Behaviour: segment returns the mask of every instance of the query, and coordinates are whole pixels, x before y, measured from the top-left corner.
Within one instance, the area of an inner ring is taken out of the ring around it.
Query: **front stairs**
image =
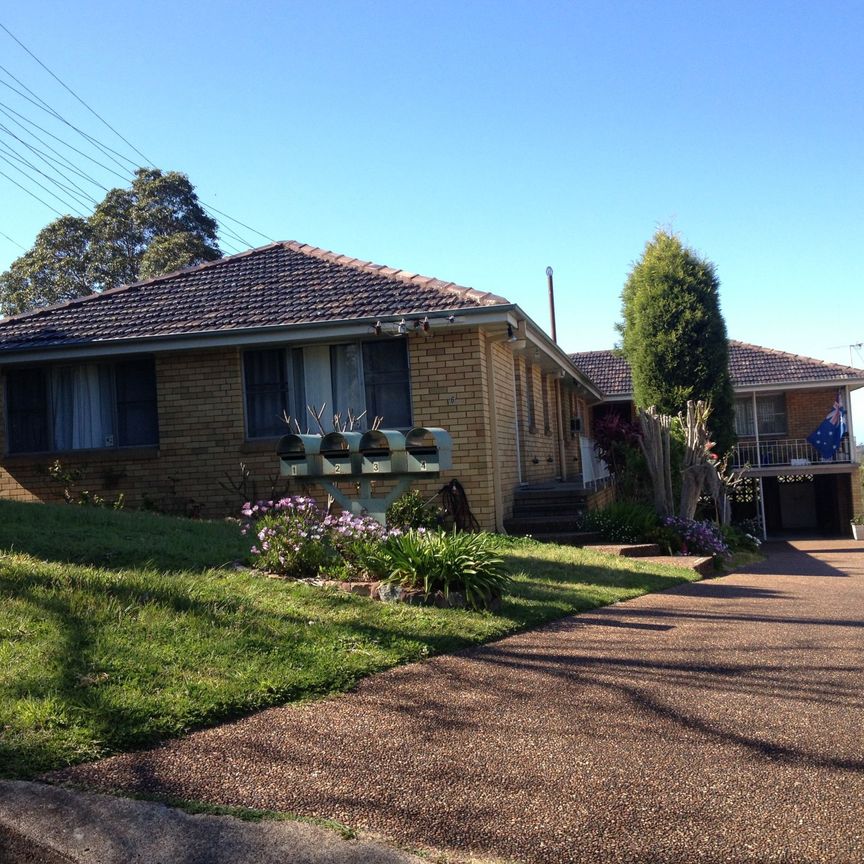
[[[587,509],[587,501],[592,492],[580,483],[555,482],[547,484],[521,487],[514,493],[513,516],[504,520],[504,527],[508,534],[520,536],[530,536],[539,541],[581,546],[598,541],[598,534],[579,531],[578,526],[579,515]]]

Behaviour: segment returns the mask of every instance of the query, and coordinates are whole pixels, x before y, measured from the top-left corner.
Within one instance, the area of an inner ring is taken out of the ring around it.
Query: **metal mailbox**
[[[371,430],[362,435],[359,446],[361,458],[361,473],[366,474],[386,474],[405,471],[405,438],[402,433],[394,430]]]
[[[359,474],[360,462],[359,446],[362,435],[358,432],[333,432],[323,436],[320,440],[321,470],[321,475],[345,475]]]
[[[442,428],[434,427],[415,427],[405,437],[406,458],[405,471],[409,473],[437,473],[452,467],[452,441],[448,432]]]
[[[304,477],[320,475],[322,469],[320,453],[321,437],[317,435],[299,434],[288,434],[281,438],[277,446],[277,454],[280,460],[280,472],[282,476],[297,477]]]

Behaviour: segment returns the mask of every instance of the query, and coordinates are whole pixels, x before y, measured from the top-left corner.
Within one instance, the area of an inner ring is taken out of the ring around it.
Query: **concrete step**
[[[522,535],[527,534],[536,535],[542,533],[567,533],[577,531],[579,527],[577,518],[574,514],[558,513],[554,515],[515,516],[504,520],[505,530],[510,534]]]
[[[581,547],[597,542],[600,536],[593,532],[550,532],[552,533],[532,534],[531,537],[539,542]]]
[[[662,551],[659,545],[655,544],[592,544],[591,548],[596,551],[616,555],[623,557],[657,557],[662,555]]]

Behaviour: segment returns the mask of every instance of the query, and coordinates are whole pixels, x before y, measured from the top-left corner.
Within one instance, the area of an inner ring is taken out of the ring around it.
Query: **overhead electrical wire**
[[[60,188],[66,191],[86,207],[95,206],[97,203],[96,199],[67,177],[66,175],[49,165],[58,175],[72,185],[70,187],[40,169],[28,160],[23,157],[20,152],[5,142],[0,139],[0,147],[3,147],[7,153],[13,156],[16,160],[21,162]]]
[[[25,45],[4,25],[0,21],[0,27],[30,56],[46,71],[65,89],[89,111],[119,138],[123,141],[138,155],[142,157],[147,165],[153,166],[154,163],[144,154],[121,134],[61,79]]]
[[[80,202],[76,204],[71,203],[35,178],[31,176],[23,169],[18,166],[0,151],[0,159],[7,164],[26,177],[30,183],[34,184],[50,195],[55,198],[81,218],[86,218],[86,213],[80,209]]]
[[[106,192],[109,190],[101,183],[91,176],[81,171],[66,160],[52,148],[43,142],[36,136],[29,133],[33,137],[57,155],[58,159],[49,155],[44,151],[22,138],[4,124],[0,122],[0,129],[8,135],[19,142],[33,153],[39,155],[42,160],[57,165],[62,165],[62,169],[71,171],[82,179],[86,180]]]
[[[54,212],[58,216],[62,217],[64,214],[59,211],[54,207],[46,202],[31,191],[19,183],[0,169],[0,176],[4,177],[32,197]]]
[[[19,96],[71,128],[98,149],[110,160],[123,169],[123,163],[113,156],[117,155],[136,168],[135,162],[120,154],[112,148],[100,143],[94,138],[64,118],[53,109],[40,104],[40,102],[14,87],[6,81],[0,79],[0,84],[6,87]]]
[[[0,230],[0,237],[4,238],[9,242],[26,252],[26,247],[19,243],[11,237]]]
[[[63,172],[69,170],[101,189],[107,191],[103,184],[77,167],[73,162],[25,126],[21,121],[37,129],[75,153],[126,182],[130,181],[132,173],[125,165],[138,166],[135,161],[77,126],[64,116],[4,66],[0,65],[0,70],[22,88],[23,92],[0,78],[0,83],[17,95],[71,129],[92,145],[106,158],[127,173],[124,175],[51,132],[0,100],[0,111],[11,121],[57,156],[63,162],[63,171],[59,161],[21,138],[0,123],[0,128],[38,157],[53,171],[95,204],[95,200]],[[154,163],[138,148],[126,138],[45,64],[1,22],[0,28],[82,105],[151,167]],[[221,244],[231,249],[235,248],[228,238],[247,248],[254,246],[224,222],[228,220],[274,243],[273,238],[198,198],[200,205],[216,221]],[[17,159],[78,200],[76,193],[23,158],[21,154],[6,145],[7,151],[11,149]],[[68,206],[70,204],[3,157],[5,161],[41,188]],[[60,212],[4,173],[4,177],[58,214]]]
[[[8,112],[10,112],[18,117],[56,140],[71,150],[77,153],[125,182],[129,182],[132,176],[131,172],[124,175],[119,173],[114,169],[108,166],[96,159],[91,155],[81,150],[13,109],[0,99],[0,112],[4,113],[8,118]],[[23,128],[22,124],[13,118],[9,118]]]

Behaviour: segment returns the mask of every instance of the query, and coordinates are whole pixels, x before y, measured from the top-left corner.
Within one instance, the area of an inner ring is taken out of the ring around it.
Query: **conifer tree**
[[[658,230],[631,271],[622,292],[622,349],[632,369],[634,399],[638,408],[646,409],[653,405],[662,413],[674,416],[685,410],[688,400],[703,400],[711,405],[710,429],[718,454],[726,453],[735,441],[733,395],[728,366],[728,344],[725,322],[720,308],[719,283],[713,264],[683,245],[679,238],[666,230]]]

